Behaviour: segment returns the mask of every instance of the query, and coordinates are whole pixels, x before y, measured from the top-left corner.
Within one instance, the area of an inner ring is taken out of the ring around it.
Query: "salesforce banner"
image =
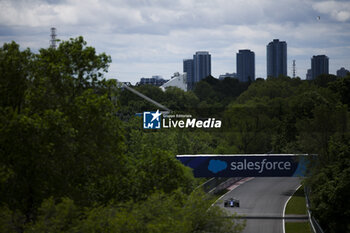
[[[286,177],[305,176],[307,160],[308,155],[286,154],[239,154],[237,155],[178,155],[176,156],[183,164],[192,168],[195,177]]]

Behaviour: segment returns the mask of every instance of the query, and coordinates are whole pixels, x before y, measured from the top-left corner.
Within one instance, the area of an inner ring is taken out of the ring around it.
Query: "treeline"
[[[217,207],[209,208],[213,201],[199,190],[194,191],[201,181],[194,179],[191,171],[174,158],[174,154],[181,150],[205,150],[206,140],[202,141],[203,134],[196,136],[199,143],[195,145],[192,140],[187,142],[192,145],[181,149],[185,144],[175,142],[189,139],[177,137],[183,132],[155,135],[144,133],[139,126],[136,118],[123,119],[122,114],[133,109],[142,110],[130,95],[127,106],[120,103],[125,93],[119,90],[115,82],[104,80],[111,58],[105,54],[97,54],[94,48],[87,46],[83,38],[78,38],[62,42],[57,49],[40,49],[38,53],[33,53],[29,49],[21,50],[15,42],[4,44],[0,49],[0,232],[239,232],[244,225],[221,217],[227,215]],[[194,94],[179,93],[184,97],[197,98]],[[178,97],[178,90],[174,90],[174,95]]]

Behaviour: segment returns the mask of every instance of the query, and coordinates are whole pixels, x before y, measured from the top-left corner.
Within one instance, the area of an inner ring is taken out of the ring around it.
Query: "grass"
[[[306,215],[307,213],[305,197],[304,192],[304,188],[302,185],[293,195],[292,197],[287,204],[285,212],[286,215],[291,214],[295,214]]]
[[[312,233],[311,227],[309,222],[286,222],[285,225],[285,229],[287,233]]]
[[[304,192],[304,188],[302,185],[293,195],[287,204],[285,212],[286,215],[290,214],[299,215],[306,215],[307,213],[305,196]],[[306,222],[285,222],[285,232],[288,233],[312,233],[311,227],[309,221],[304,221]]]

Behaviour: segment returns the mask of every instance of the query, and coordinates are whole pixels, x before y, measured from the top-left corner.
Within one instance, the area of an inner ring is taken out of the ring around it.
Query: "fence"
[[[232,185],[236,182],[242,179],[242,177],[235,177],[229,178],[219,177],[215,177],[210,179],[198,187],[196,188],[202,187],[205,193],[217,193],[225,189],[226,189]]]
[[[309,197],[310,189],[305,186],[304,190],[305,192],[306,202],[308,213],[309,218],[313,232],[316,233],[324,233],[323,229],[321,227],[315,218],[312,214],[312,210],[311,212],[310,207],[311,207]]]

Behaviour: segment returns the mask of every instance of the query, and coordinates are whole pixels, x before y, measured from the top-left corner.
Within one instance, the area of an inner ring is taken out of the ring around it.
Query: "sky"
[[[207,51],[211,54],[212,74],[216,78],[221,74],[236,72],[236,54],[239,49],[249,49],[255,52],[256,77],[266,78],[266,45],[275,38],[287,42],[288,66],[288,75],[292,77],[292,61],[296,59],[296,75],[304,79],[306,72],[311,66],[311,56],[324,54],[329,57],[330,73],[335,74],[340,67],[350,68],[350,1],[288,0],[116,0],[112,1],[102,0],[0,0],[0,44],[15,41],[24,49],[28,47],[36,53],[39,49],[49,47],[50,27],[57,28],[57,38],[61,40],[83,36],[89,46],[95,47],[98,53],[106,52],[112,59],[106,78],[116,78],[121,81],[136,83],[142,77],[149,77],[159,75],[168,80],[175,72],[183,72],[183,59],[192,58],[195,51]]]

